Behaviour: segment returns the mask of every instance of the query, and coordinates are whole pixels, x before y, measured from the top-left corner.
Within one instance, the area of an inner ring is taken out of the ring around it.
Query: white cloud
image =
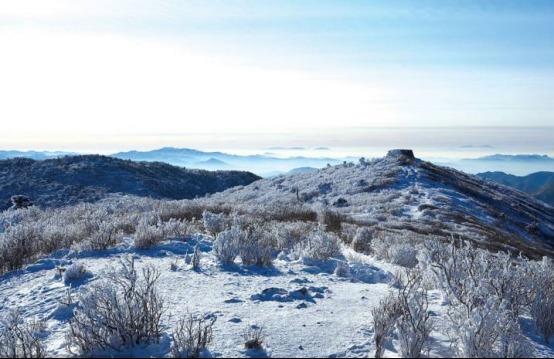
[[[150,42],[106,34],[74,34],[30,31],[20,32],[0,32],[0,46],[4,55],[0,59],[0,97],[2,104],[0,110],[4,131],[13,134],[24,132],[47,134],[94,134],[200,132],[235,130],[249,132],[274,129],[306,127],[312,126],[382,125],[393,116],[392,110],[381,104],[385,94],[382,89],[297,73],[225,66],[223,61],[190,53],[184,48],[160,41]]]

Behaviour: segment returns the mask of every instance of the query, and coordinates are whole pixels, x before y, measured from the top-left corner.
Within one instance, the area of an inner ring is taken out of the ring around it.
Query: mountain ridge
[[[62,206],[85,202],[93,202],[104,198],[112,194],[126,194],[171,199],[189,199],[222,190],[233,186],[248,184],[261,178],[251,173],[238,171],[209,171],[194,169],[187,169],[160,162],[136,162],[98,155],[79,155],[39,161],[23,158],[0,161],[0,210],[8,208],[10,197],[14,195],[28,195],[35,204],[43,206]]]
[[[554,205],[554,172],[543,171],[537,172],[524,176],[517,176],[498,171],[490,172],[479,173],[478,176],[515,188],[531,195],[551,205]]]
[[[344,215],[355,221],[368,224],[377,233],[391,233],[406,229],[419,234],[475,239],[482,244],[504,250],[521,251],[530,255],[539,255],[546,253],[554,253],[554,208],[518,190],[472,175],[451,168],[439,166],[392,150],[387,156],[358,164],[350,163],[320,169],[316,172],[299,173],[261,180],[242,188],[236,188],[212,195],[207,199],[199,199],[207,203],[234,206],[246,210],[262,205],[279,207],[300,205],[321,211],[332,210]]]

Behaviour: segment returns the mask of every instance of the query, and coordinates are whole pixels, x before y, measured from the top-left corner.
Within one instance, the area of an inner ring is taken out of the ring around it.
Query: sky
[[[0,0],[0,149],[40,149],[102,152],[167,146],[205,148],[256,148],[307,144],[315,146],[362,147],[376,142],[385,147],[410,146],[480,148],[521,151],[553,153],[554,55],[554,1],[481,0],[477,1],[335,1],[319,0],[305,1],[125,0]]]

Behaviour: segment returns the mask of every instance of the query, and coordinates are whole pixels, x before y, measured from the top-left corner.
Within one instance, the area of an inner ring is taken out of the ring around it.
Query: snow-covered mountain
[[[314,172],[299,173],[258,181],[248,186],[232,189],[216,194],[204,201],[235,206],[248,210],[258,205],[284,206],[302,203],[319,210],[328,208],[339,212],[358,222],[369,224],[379,231],[393,231],[399,229],[408,229],[419,234],[438,234],[444,236],[455,235],[480,241],[495,248],[510,248],[532,253],[539,248],[550,251],[554,250],[554,208],[524,193],[513,188],[450,168],[438,166],[415,158],[410,151],[390,151],[386,157],[356,164],[352,163],[327,167]]]
[[[114,194],[126,194],[140,196],[149,196],[154,198],[181,199],[192,198],[219,191],[235,186],[248,184],[260,178],[250,172],[234,171],[216,171],[194,170],[173,166],[166,163],[135,162],[97,155],[83,155],[79,156],[68,156],[40,161],[24,158],[0,160],[0,211],[10,207],[10,197],[14,195],[27,195],[36,205],[57,207],[76,204],[82,202],[94,202]]]
[[[532,195],[537,198],[553,206],[554,206],[554,172],[548,172],[544,171],[530,174],[526,176],[518,176],[507,174],[503,172],[489,172],[479,173],[478,176],[492,180],[517,189]]]
[[[0,356],[20,357],[32,352],[35,357],[361,357],[530,357],[553,357],[554,345],[548,341],[554,334],[554,264],[551,259],[553,252],[553,208],[519,191],[494,182],[417,159],[410,150],[392,150],[386,157],[260,180],[199,199],[175,201],[123,196],[99,202],[54,209],[34,208],[0,212]],[[497,250],[521,250],[534,261]]]

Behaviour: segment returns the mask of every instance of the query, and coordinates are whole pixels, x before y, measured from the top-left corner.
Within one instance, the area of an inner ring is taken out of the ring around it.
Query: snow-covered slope
[[[214,328],[214,342],[210,347],[211,355],[218,357],[242,357],[254,355],[269,355],[275,357],[366,356],[370,349],[370,310],[390,289],[388,285],[391,275],[386,269],[392,270],[390,265],[381,264],[378,269],[367,256],[357,256],[350,263],[354,273],[352,278],[342,278],[332,274],[337,262],[307,264],[285,258],[275,261],[275,266],[267,268],[220,267],[211,252],[212,241],[199,236],[187,243],[177,241],[158,246],[148,251],[133,251],[128,243],[100,255],[94,252],[72,255],[60,253],[52,258],[44,259],[20,272],[0,277],[0,315],[8,308],[19,308],[25,318],[46,319],[47,327],[44,332],[47,346],[52,356],[69,356],[64,340],[72,308],[63,305],[67,300],[68,286],[57,273],[56,266],[66,266],[71,262],[83,262],[91,273],[89,277],[73,284],[72,292],[75,301],[78,295],[106,276],[111,267],[118,269],[118,260],[131,255],[135,256],[138,269],[150,264],[159,268],[162,274],[158,284],[168,310],[162,319],[169,329],[188,312],[218,317]],[[262,326],[267,337],[263,352],[248,353],[244,348],[243,331],[250,325]],[[167,338],[163,338],[160,345],[135,350],[135,355],[161,357],[168,354]],[[202,249],[200,270],[195,271],[185,264],[184,255],[191,252],[198,241]],[[177,265],[171,270],[172,262]]]
[[[410,151],[397,149],[384,158],[259,181],[205,198],[187,201],[171,201],[126,197],[58,209],[32,208],[0,214],[0,318],[0,347],[9,345],[13,327],[8,320],[16,310],[33,335],[26,337],[41,342],[49,356],[171,357],[179,321],[191,314],[198,318],[214,319],[213,340],[201,354],[205,357],[366,357],[376,352],[376,309],[383,308],[382,299],[408,293],[405,279],[412,273],[416,279],[407,300],[413,310],[431,319],[424,354],[429,357],[502,355],[506,341],[522,355],[553,357],[554,345],[547,340],[554,332],[546,332],[537,323],[548,325],[553,311],[554,265],[548,257],[538,262],[475,248],[466,242],[443,243],[450,234],[470,239],[489,249],[508,248],[525,250],[527,254],[548,254],[552,246],[552,207],[510,188],[416,159]],[[139,282],[138,288],[155,287],[164,310],[160,318],[159,342],[148,336],[130,345],[122,340],[121,332],[141,321],[95,322],[86,333],[100,327],[113,343],[113,348],[86,347],[70,332],[88,312],[89,320],[102,311],[91,298],[105,300],[111,313],[146,312],[121,285],[127,272],[141,278],[144,268],[155,268],[160,276],[151,287]],[[384,357],[397,357],[406,352],[402,341],[401,326],[408,313],[406,307],[396,307],[384,345]],[[248,328],[262,328],[265,337],[261,350],[246,349],[244,334]],[[474,352],[475,330],[487,325],[491,333]],[[340,229],[330,226],[324,213],[339,212],[343,215]],[[199,267],[194,269],[190,253],[199,253]],[[124,263],[137,263],[132,271],[122,271]],[[68,273],[81,273],[81,278],[72,278]],[[232,253],[228,264],[225,253]]]
[[[292,206],[302,203],[318,210],[329,209],[343,213],[353,220],[373,226],[375,230],[390,231],[407,229],[421,234],[454,235],[477,240],[493,248],[509,248],[523,251],[529,255],[541,255],[554,249],[554,208],[518,190],[450,168],[438,166],[415,158],[410,151],[392,150],[386,157],[356,164],[350,163],[320,169],[316,172],[298,173],[258,181],[248,186],[233,188],[221,193],[215,194],[205,201],[209,203],[240,207],[246,211],[256,210],[256,206]]]

